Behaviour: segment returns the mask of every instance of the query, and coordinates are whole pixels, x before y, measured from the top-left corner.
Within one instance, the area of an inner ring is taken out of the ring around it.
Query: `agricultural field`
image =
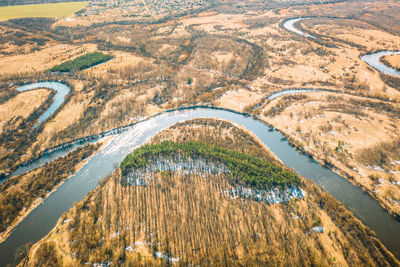
[[[0,21],[19,18],[36,17],[52,17],[50,18],[58,17],[60,18],[72,16],[75,12],[85,7],[89,2],[86,1],[82,2],[76,2],[58,3],[40,4],[28,5],[6,6],[0,7]]]

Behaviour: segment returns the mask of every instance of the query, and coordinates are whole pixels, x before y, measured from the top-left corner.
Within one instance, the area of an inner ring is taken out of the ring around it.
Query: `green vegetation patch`
[[[149,159],[155,156],[167,156],[179,153],[185,156],[200,156],[221,162],[227,166],[231,171],[227,176],[230,182],[250,185],[262,189],[266,189],[274,187],[285,187],[291,185],[301,185],[301,180],[297,175],[290,171],[274,163],[263,160],[259,158],[242,153],[226,149],[221,147],[209,145],[204,143],[198,142],[177,143],[165,141],[160,144],[146,145],[137,149],[127,156],[121,163],[120,168],[125,176],[131,169],[143,167],[149,162]]]
[[[37,4],[26,5],[6,6],[0,7],[0,21],[11,19],[31,17],[68,17],[73,15],[77,11],[81,9],[86,6],[90,2],[85,1],[83,2],[75,2],[59,3]]]
[[[81,70],[91,67],[98,64],[103,63],[113,58],[113,56],[112,55],[104,54],[101,52],[94,52],[75,58],[75,59],[64,62],[62,64],[55,66],[50,69],[50,71],[55,72],[67,72]]]

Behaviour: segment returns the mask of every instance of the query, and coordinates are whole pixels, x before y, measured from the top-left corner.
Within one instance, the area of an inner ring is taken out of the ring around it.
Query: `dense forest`
[[[73,71],[82,70],[107,61],[111,59],[112,57],[111,55],[100,53],[102,52],[92,52],[94,53],[89,53],[71,60],[62,63],[62,64],[55,66],[50,69],[51,72],[69,72]]]
[[[136,150],[127,156],[120,165],[123,175],[133,168],[144,167],[152,156],[158,156],[162,155],[166,156],[178,153],[185,156],[192,155],[200,156],[224,163],[232,172],[228,175],[228,179],[235,183],[242,183],[254,186],[261,189],[266,189],[277,186],[282,187],[290,185],[296,185],[300,184],[300,180],[297,175],[271,162],[265,161],[259,158],[216,146],[212,146],[205,143],[197,142],[177,143],[165,141],[160,144],[150,145],[146,145]]]

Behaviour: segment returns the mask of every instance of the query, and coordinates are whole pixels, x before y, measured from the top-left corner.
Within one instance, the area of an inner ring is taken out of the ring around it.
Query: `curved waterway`
[[[395,76],[400,77],[400,71],[399,71],[384,64],[380,61],[380,58],[384,56],[395,55],[400,55],[400,51],[381,51],[361,56],[361,59],[367,63],[367,64],[386,75],[391,75]]]
[[[63,84],[59,82],[37,82],[39,83],[34,83],[25,85],[17,88],[16,89],[21,92],[41,88],[49,88],[55,90],[56,92],[53,103],[50,106],[39,118],[36,123],[33,127],[35,128],[37,127],[44,121],[48,118],[64,103],[65,97],[70,91],[70,88],[64,84]]]
[[[341,93],[343,92],[328,89],[316,88],[290,88],[292,89],[287,89],[275,92],[266,97],[266,100],[272,100],[281,96],[295,94],[306,93],[325,92],[330,92]]]
[[[395,69],[388,66],[384,64],[379,59],[384,56],[395,55],[399,55],[400,51],[379,51],[373,53],[364,55],[360,57],[366,63],[377,70],[386,75],[392,75],[400,78],[400,72]],[[311,18],[303,17],[305,18],[298,18],[290,19],[284,22],[283,25],[284,28],[289,31],[304,37],[316,38],[315,37],[304,32],[296,28],[294,24],[302,20],[309,19]]]
[[[61,186],[47,199],[26,217],[5,242],[0,244],[0,265],[3,266],[12,261],[14,252],[16,248],[30,241],[36,242],[47,234],[55,225],[59,217],[65,212],[72,207],[73,203],[82,199],[88,192],[94,188],[102,178],[112,173],[126,155],[164,129],[178,122],[198,118],[214,118],[227,120],[238,124],[252,132],[276,154],[286,166],[293,169],[301,175],[313,181],[340,201],[350,210],[366,225],[376,232],[378,237],[396,256],[400,256],[400,223],[383,209],[377,202],[360,189],[332,171],[311,160],[297,151],[285,141],[281,133],[273,130],[258,120],[248,116],[230,111],[212,108],[189,108],[162,113],[134,125],[126,131],[116,136],[97,154],[90,159],[80,170]]]
[[[289,31],[304,37],[311,38],[315,38],[315,37],[300,30],[295,27],[294,24],[302,20],[308,19],[310,18],[293,18],[295,19],[290,19],[286,21],[283,23],[283,27]]]

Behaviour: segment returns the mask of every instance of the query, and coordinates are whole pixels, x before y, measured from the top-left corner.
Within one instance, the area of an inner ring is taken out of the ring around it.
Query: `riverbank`
[[[330,169],[336,173],[346,178],[350,182],[357,187],[368,193],[373,198],[378,201],[385,210],[399,220],[400,218],[399,214],[394,211],[374,194],[371,188],[367,188],[360,183],[357,183],[353,175],[349,169],[347,169],[333,158],[328,160],[322,158],[311,151],[313,150],[305,149],[301,140],[297,140],[290,135],[290,133],[273,124],[269,123],[267,119],[263,118],[263,116],[255,116],[249,113],[245,113],[225,108],[204,106],[188,106],[165,111],[158,113],[155,115],[134,123],[116,128],[97,134],[80,138],[47,150],[43,155],[64,149],[78,143],[97,139],[106,136],[119,134],[128,130],[136,125],[149,120],[164,113],[168,113],[199,108],[204,108],[227,111],[246,116],[252,117],[257,120],[258,120],[267,126],[273,128],[279,132],[300,152],[309,157],[314,159],[324,166]],[[330,90],[322,90],[325,92],[333,92]]]
[[[40,197],[35,200],[33,204],[32,204],[27,208],[23,209],[18,215],[13,223],[7,227],[7,230],[0,233],[0,244],[6,240],[14,230],[29,214],[49,197],[61,186],[69,179],[75,174],[71,174],[65,179],[64,179],[53,187],[51,191],[47,192],[46,196],[44,198]],[[101,142],[99,147],[88,157],[76,165],[75,166],[75,173],[81,169],[88,161],[106,145],[108,144],[108,142],[113,138],[111,137],[107,137],[109,138],[105,138],[103,142]]]
[[[351,265],[367,260],[381,262],[387,261],[394,265],[399,264],[391,253],[374,237],[374,233],[364,226],[335,199],[305,178],[301,186],[308,194],[304,197],[296,200],[296,205],[271,204],[267,206],[261,201],[227,197],[223,192],[228,185],[219,175],[185,175],[183,179],[177,172],[162,172],[148,173],[147,177],[151,177],[146,184],[127,185],[121,182],[123,177],[118,169],[111,176],[105,179],[80,202],[58,219],[55,228],[30,249],[30,264],[45,265],[49,258],[45,251],[51,252],[51,259],[56,261],[58,265],[77,265],[81,263],[99,264],[117,259],[120,252],[124,253],[123,261],[138,264],[136,256],[140,251],[141,264],[160,263],[160,258],[154,256],[166,250],[164,240],[168,240],[168,256],[176,263],[186,265],[206,259],[212,260],[212,255],[222,249],[226,242],[232,246],[226,253],[237,253],[238,257],[229,257],[234,262],[253,264],[246,259],[257,257],[258,263],[264,259],[261,255],[269,255],[264,260],[283,263],[298,262],[297,255],[307,255],[307,251],[300,248],[307,246],[318,263],[334,258],[337,265]],[[149,143],[159,144],[165,140],[178,141],[197,141],[217,143],[221,146],[238,152],[244,149],[269,157],[272,151],[260,145],[261,141],[248,135],[247,130],[243,130],[226,120],[221,121],[211,118],[199,118],[177,123],[155,135]],[[105,258],[99,258],[104,247],[108,247],[112,243],[113,251]],[[284,249],[281,241],[283,237],[290,244],[299,244]],[[107,221],[107,216],[113,218],[117,214],[125,219]],[[138,225],[149,225],[150,229],[141,227],[125,227],[134,223]],[[214,239],[196,238],[198,231],[202,237],[211,235]],[[303,260],[311,265],[313,261],[310,257],[304,256]],[[257,237],[246,239],[253,231],[257,231]],[[323,229],[320,233],[312,228],[317,225]],[[286,258],[279,255],[283,250],[287,251]],[[155,255],[151,248],[155,248],[159,253]],[[240,236],[248,241],[239,242]],[[93,224],[93,217],[99,219]],[[104,230],[99,236],[99,228]],[[109,226],[104,229],[103,223]],[[343,248],[349,252],[344,254]],[[246,254],[238,252],[245,250]],[[179,227],[175,227],[178,221]]]
[[[396,54],[398,55],[394,55],[384,56],[380,58],[380,61],[384,64],[394,69],[399,72],[400,72],[400,54]]]
[[[379,202],[384,209],[398,219],[399,213],[396,204],[396,181],[399,180],[398,168],[390,162],[397,159],[388,158],[387,164],[379,168],[374,166],[379,166],[375,158],[381,153],[387,153],[379,151],[379,144],[394,142],[393,138],[397,132],[395,114],[399,114],[399,110],[395,105],[375,100],[371,102],[358,97],[333,95],[329,93],[309,94],[296,97],[288,96],[274,101],[267,106],[260,117],[263,121],[268,121],[275,129],[279,130],[294,147],[306,155],[344,177],[354,185],[362,189]],[[367,158],[363,151],[370,148]],[[375,129],[382,129],[379,134],[374,134]],[[392,195],[387,195],[388,190],[394,190]],[[275,105],[282,108],[278,110],[274,110]],[[374,136],[374,138],[367,138],[367,136]],[[331,104],[327,104],[330,100]]]
[[[381,60],[382,57],[391,56],[400,54],[400,51],[396,51],[380,50],[377,51],[373,50],[373,52],[369,52],[359,57],[370,66],[374,68],[380,72],[386,75],[391,75],[396,77],[400,77],[400,72],[395,68],[393,68],[391,64],[385,64],[388,60]],[[295,25],[302,21],[314,18],[315,19],[319,19],[328,18],[328,17],[301,17],[299,18],[294,18],[286,20],[282,23],[280,25],[283,29],[296,34],[303,37],[318,40],[322,38],[316,39],[316,37],[307,33],[303,32],[301,28],[297,28]],[[334,17],[329,17],[329,19],[335,19]],[[339,41],[340,39],[335,38]]]
[[[385,202],[374,193],[373,188],[367,187],[361,183],[357,182],[353,171],[347,168],[336,159],[334,158],[330,158],[328,159],[317,156],[311,149],[307,149],[302,142],[295,138],[289,133],[284,130],[274,127],[275,130],[279,131],[294,148],[304,155],[310,157],[310,159],[315,161],[346,179],[356,187],[360,188],[381,205],[385,210],[387,212],[397,219],[400,223],[400,214],[394,211],[392,207]]]
[[[144,143],[151,137],[167,127],[184,120],[207,117],[225,119],[240,124],[250,130],[257,136],[281,159],[284,164],[304,177],[308,178],[326,190],[353,212],[357,218],[376,232],[378,238],[394,253],[398,253],[398,236],[400,236],[400,226],[391,215],[387,214],[377,202],[352,185],[346,180],[326,168],[312,162],[307,157],[302,155],[289,146],[280,133],[273,131],[259,120],[253,119],[250,115],[232,111],[215,108],[185,108],[169,112],[165,112],[135,125],[112,140],[109,144],[69,180],[47,201],[36,209],[32,219],[29,215],[16,230],[0,247],[0,253],[11,253],[15,250],[15,246],[24,244],[30,240],[39,240],[49,232],[44,226],[54,227],[63,212],[68,211],[74,202],[83,198],[91,190],[96,187],[105,174],[111,173],[115,168],[115,164],[122,161],[125,155]],[[44,221],[38,218],[45,218],[46,225],[42,225]],[[2,262],[7,262],[12,259],[6,258]],[[58,211],[51,212],[56,206]],[[30,231],[33,226],[36,232]]]

